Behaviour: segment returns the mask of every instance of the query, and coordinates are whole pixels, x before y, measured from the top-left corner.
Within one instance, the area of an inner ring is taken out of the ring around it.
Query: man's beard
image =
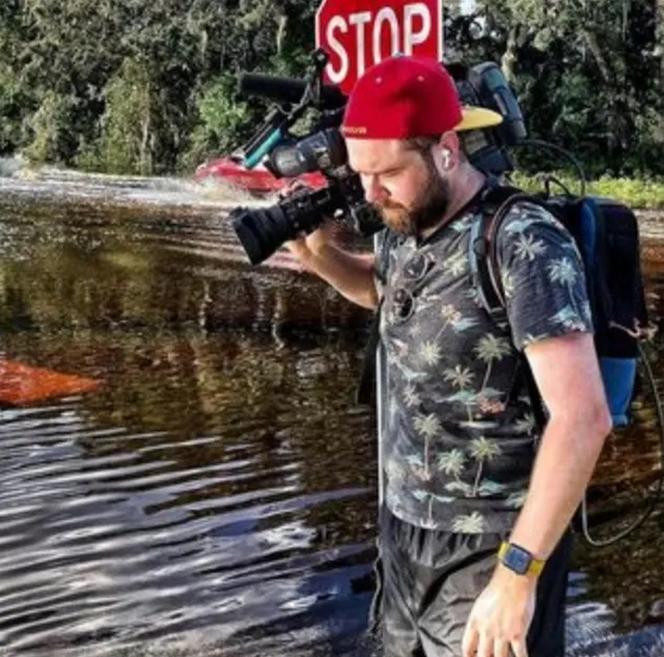
[[[417,235],[428,229],[437,225],[442,219],[449,206],[449,186],[448,181],[440,177],[432,163],[428,168],[428,176],[426,184],[422,192],[422,198],[416,205],[409,210],[401,204],[388,199],[382,203],[374,205],[381,215],[384,223],[392,230],[399,233],[409,235]]]

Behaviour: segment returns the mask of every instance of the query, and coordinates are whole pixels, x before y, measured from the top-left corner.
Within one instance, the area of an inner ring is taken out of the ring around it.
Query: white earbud
[[[452,154],[450,150],[448,149],[442,149],[443,157],[442,165],[444,169],[449,169],[451,165],[451,161],[450,161]]]

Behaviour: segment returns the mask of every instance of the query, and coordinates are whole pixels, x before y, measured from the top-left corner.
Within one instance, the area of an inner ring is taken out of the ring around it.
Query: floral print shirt
[[[516,204],[505,217],[498,236],[497,250],[502,285],[506,297],[509,326],[497,326],[482,307],[470,273],[468,253],[471,225],[480,219],[479,209],[469,210],[419,244],[416,237],[380,234],[377,267],[378,288],[383,297],[380,332],[386,360],[385,428],[382,439],[385,502],[396,517],[421,527],[467,533],[508,531],[524,501],[537,445],[537,429],[527,389],[519,383],[519,352],[532,342],[577,331],[592,332],[592,323],[580,256],[572,237],[556,219],[539,206],[525,202]]]

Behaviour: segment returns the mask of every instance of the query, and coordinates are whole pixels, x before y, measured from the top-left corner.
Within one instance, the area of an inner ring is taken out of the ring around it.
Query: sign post
[[[349,93],[358,77],[369,67],[385,58],[397,53],[427,57],[441,61],[443,52],[443,29],[442,0],[323,0],[316,14],[316,47],[323,47],[330,59],[325,70],[326,81],[339,86],[344,93]]]
[[[323,0],[316,14],[316,47],[324,49],[330,58],[324,72],[325,81],[339,86],[342,92],[348,95],[356,81],[367,68],[385,58],[397,53],[427,57],[440,61],[443,54],[443,27],[442,0]],[[388,428],[385,380],[388,374],[384,349],[379,345],[376,355],[377,363],[378,467],[378,492],[379,504],[383,503],[383,435]]]

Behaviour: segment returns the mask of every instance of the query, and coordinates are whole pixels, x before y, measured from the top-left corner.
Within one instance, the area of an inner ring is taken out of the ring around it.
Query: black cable
[[[660,474],[659,483],[651,503],[644,513],[629,526],[608,539],[594,539],[590,536],[588,524],[587,504],[586,495],[584,495],[581,507],[581,521],[584,538],[592,545],[596,547],[604,547],[612,544],[625,537],[644,523],[655,510],[664,490],[664,412],[651,368],[644,350],[640,342],[637,343],[640,356],[646,371],[646,378],[649,382],[654,397],[660,430]]]
[[[587,498],[585,493],[581,505],[581,521],[583,534],[588,543],[597,547],[604,547],[612,544],[625,537],[640,526],[652,515],[661,499],[664,492],[664,412],[651,368],[644,350],[640,342],[637,342],[640,357],[646,371],[646,378],[649,382],[655,402],[659,426],[660,460],[660,475],[658,484],[650,504],[643,514],[630,525],[610,538],[606,539],[595,539],[590,536],[588,523]],[[534,146],[541,149],[552,151],[562,155],[570,161],[578,172],[581,187],[579,196],[586,196],[587,180],[582,165],[572,153],[561,147],[543,140],[535,139],[526,139],[515,145]],[[553,176],[547,176],[546,187],[547,196],[550,194],[549,182],[553,181],[558,185],[569,195],[569,191],[563,183]]]
[[[581,522],[583,534],[588,543],[596,547],[605,547],[622,539],[642,525],[652,514],[661,500],[664,489],[664,412],[652,371],[646,355],[640,342],[637,342],[640,357],[646,371],[646,378],[649,382],[654,397],[659,425],[660,461],[660,476],[656,491],[649,506],[642,515],[626,528],[609,538],[605,539],[595,539],[590,536],[588,522],[587,497],[585,493],[581,505]],[[552,151],[562,155],[570,161],[578,172],[581,187],[579,196],[586,196],[587,180],[582,165],[572,153],[561,147],[543,140],[533,139],[526,139],[515,145],[534,146],[541,149]],[[546,184],[546,194],[550,195],[549,183],[554,182],[562,188],[567,195],[571,195],[565,185],[554,176],[547,176]]]
[[[581,187],[579,196],[586,196],[587,179],[583,167],[577,158],[570,152],[563,148],[552,143],[537,139],[526,139],[518,143],[514,146],[533,146],[545,150],[553,151],[565,157],[571,162],[578,173]],[[566,187],[554,178],[551,179],[555,180],[564,189]]]

